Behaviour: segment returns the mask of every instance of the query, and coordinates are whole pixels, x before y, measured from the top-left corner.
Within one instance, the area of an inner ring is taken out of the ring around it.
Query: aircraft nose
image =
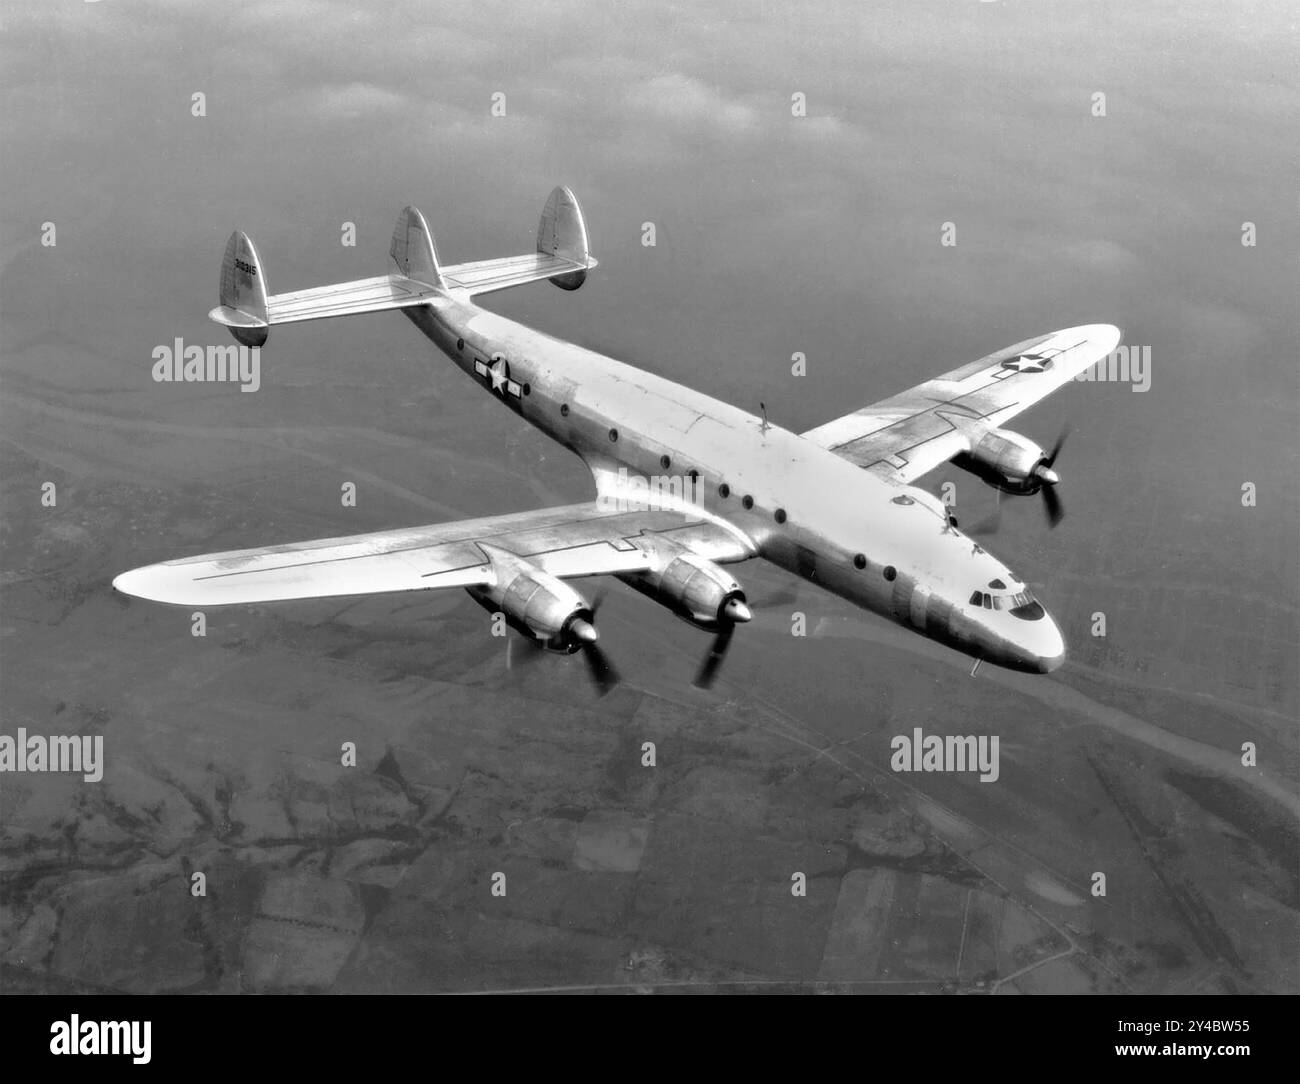
[[[1003,612],[986,616],[1003,619],[994,624],[992,620],[981,626],[978,641],[984,648],[983,657],[1014,670],[1037,674],[1053,673],[1063,665],[1066,655],[1066,645],[1060,629],[1051,615],[1042,609],[1037,617],[1025,618]]]
[[[1046,614],[1037,624],[1041,626],[1031,633],[1024,644],[1027,668],[1038,673],[1052,673],[1064,664],[1066,653],[1066,644],[1058,626],[1050,615]]]

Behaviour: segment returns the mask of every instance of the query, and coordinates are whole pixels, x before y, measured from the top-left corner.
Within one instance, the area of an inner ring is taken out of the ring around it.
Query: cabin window
[[[612,442],[617,442],[618,438],[618,430],[615,428],[611,428],[608,433],[609,440]]]
[[[569,407],[567,403],[560,406],[560,413],[562,417],[567,417],[569,414]]]
[[[464,338],[457,338],[457,347],[458,351],[463,351],[464,347]]]
[[[853,561],[855,568],[861,570],[866,568],[867,562],[866,556],[860,553],[854,556]]]
[[[524,396],[529,396],[531,392],[531,385],[526,382],[522,386],[522,392]]]
[[[671,464],[671,458],[665,454],[660,456],[660,467],[667,470]]]
[[[742,504],[745,509],[749,510],[753,508],[754,502],[751,495],[745,495],[742,499]]]
[[[774,513],[774,519],[779,524],[784,524],[787,519],[787,514],[785,510],[781,508],[777,508]]]
[[[883,575],[886,580],[891,582],[895,580],[897,575],[897,572],[895,566],[886,566],[883,570]]]
[[[728,498],[730,495],[730,488],[728,484],[722,482],[718,488],[719,496],[724,499]]]

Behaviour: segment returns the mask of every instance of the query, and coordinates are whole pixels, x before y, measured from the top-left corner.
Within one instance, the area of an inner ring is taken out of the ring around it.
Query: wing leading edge
[[[243,604],[481,585],[494,582],[491,561],[480,542],[523,557],[550,574],[563,578],[641,570],[651,567],[654,560],[646,536],[662,536],[706,558],[724,563],[752,557],[754,549],[740,535],[707,517],[673,510],[611,511],[596,502],[449,523],[196,556],[138,568],[119,575],[112,583],[121,592],[154,601],[193,606]]]
[[[1056,390],[1114,351],[1122,333],[1113,325],[1099,324],[1074,327],[1030,339],[1003,349],[890,398],[834,420],[804,433],[804,437],[859,466],[900,482],[910,482],[968,449],[989,429],[995,429]]]

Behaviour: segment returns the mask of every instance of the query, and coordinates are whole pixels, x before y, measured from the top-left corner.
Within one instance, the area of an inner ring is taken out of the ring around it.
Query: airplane
[[[245,347],[261,347],[273,325],[398,309],[485,392],[581,458],[592,474],[596,499],[575,504],[452,522],[181,558],[124,572],[112,581],[117,590],[146,600],[199,607],[460,587],[538,647],[565,655],[582,652],[602,694],[619,680],[599,645],[595,606],[566,580],[611,574],[714,637],[694,684],[711,687],[737,627],[753,617],[746,592],[729,567],[757,556],[856,605],[975,659],[1027,673],[1049,673],[1062,666],[1067,648],[1059,627],[1021,578],[957,526],[955,514],[934,496],[911,483],[950,461],[1010,496],[1041,495],[1052,526],[1062,517],[1055,464],[1061,441],[1051,451],[1001,426],[1115,350],[1121,331],[1108,323],[1078,326],[1026,339],[903,392],[801,433],[643,370],[528,328],[476,305],[477,296],[541,280],[576,291],[595,267],[583,212],[570,188],[552,190],[539,222],[534,253],[444,266],[424,215],[408,205],[396,220],[387,275],[272,296],[253,241],[238,229],[229,239],[221,268],[220,303],[209,315]]]

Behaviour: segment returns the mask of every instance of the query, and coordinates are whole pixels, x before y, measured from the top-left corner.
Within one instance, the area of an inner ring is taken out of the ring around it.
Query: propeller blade
[[[1059,496],[1054,485],[1045,485],[1040,489],[1050,527],[1055,528],[1064,517],[1065,513]]]
[[[605,695],[617,685],[621,679],[617,671],[597,642],[593,640],[585,643],[582,652],[593,682],[601,696]]]
[[[697,673],[694,684],[698,688],[707,689],[711,688],[725,656],[735,630],[735,624],[729,622],[722,625],[715,637],[709,651]]]
[[[1070,431],[1068,426],[1062,430],[1055,445],[1045,461],[1045,466],[1050,469],[1054,463],[1065,443]]]

